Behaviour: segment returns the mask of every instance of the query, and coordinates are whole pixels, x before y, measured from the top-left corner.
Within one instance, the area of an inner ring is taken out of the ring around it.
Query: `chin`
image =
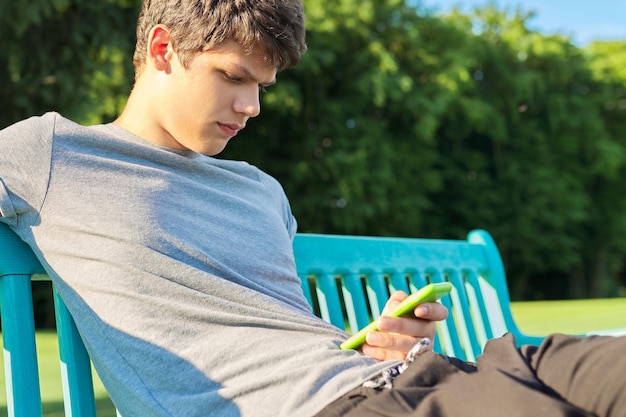
[[[213,156],[217,155],[222,152],[225,148],[226,147],[226,143],[225,142],[224,146],[216,146],[214,143],[213,146],[207,147],[205,147],[199,146],[198,149],[191,149],[195,151],[195,152],[209,156]]]

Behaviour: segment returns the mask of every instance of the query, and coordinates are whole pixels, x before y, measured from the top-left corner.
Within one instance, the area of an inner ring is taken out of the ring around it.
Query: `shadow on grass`
[[[44,401],[42,405],[43,417],[65,417],[64,409],[63,401]],[[106,398],[98,398],[95,400],[96,404],[96,413],[97,417],[116,417],[116,411],[114,406],[109,398],[105,397]],[[5,416],[9,414],[6,406],[0,406],[0,415]]]

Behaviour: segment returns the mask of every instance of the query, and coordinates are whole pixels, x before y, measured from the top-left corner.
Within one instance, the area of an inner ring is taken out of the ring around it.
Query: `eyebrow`
[[[273,85],[276,83],[276,77],[274,77],[271,81],[267,83],[263,83],[258,80],[250,71],[248,68],[242,65],[238,64],[232,64],[233,68],[242,73],[246,77],[252,80],[258,84],[260,84],[266,87]]]

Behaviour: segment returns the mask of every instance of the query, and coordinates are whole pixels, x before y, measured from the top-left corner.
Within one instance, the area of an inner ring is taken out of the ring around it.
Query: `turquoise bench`
[[[498,250],[488,231],[474,230],[468,234],[467,240],[452,240],[301,234],[295,237],[294,250],[298,272],[302,282],[304,292],[316,313],[325,320],[345,330],[360,329],[379,316],[391,292],[401,290],[410,293],[431,282],[447,281],[453,284],[453,292],[441,300],[450,313],[447,319],[439,324],[434,350],[472,362],[481,352],[487,340],[510,332],[515,335],[518,344],[539,344],[544,337],[526,335],[520,331],[513,318],[510,307],[510,298],[503,264]]]
[[[503,265],[497,248],[488,232],[477,230],[469,233],[467,240],[441,240],[298,234],[294,242],[296,262],[303,289],[316,314],[343,329],[359,329],[379,314],[392,290],[411,292],[429,282],[450,281],[455,289],[441,301],[450,311],[448,319],[438,324],[438,336],[434,346],[436,351],[470,360],[475,359],[488,339],[510,332],[515,334],[519,343],[539,343],[543,338],[524,335],[518,329],[511,314],[509,296]],[[28,247],[4,225],[0,223],[0,311],[4,349],[5,377],[9,415],[20,417],[41,416],[42,412],[37,360],[31,288],[31,280],[47,279],[41,266]],[[58,294],[53,289],[56,315],[66,416],[94,417],[95,408],[90,361],[72,318]]]

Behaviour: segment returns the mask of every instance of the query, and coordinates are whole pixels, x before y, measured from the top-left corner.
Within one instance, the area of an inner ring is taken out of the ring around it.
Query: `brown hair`
[[[164,24],[169,28],[173,47],[180,59],[182,65],[187,68],[196,54],[229,40],[237,41],[249,54],[255,47],[263,48],[268,62],[279,70],[295,67],[299,62],[302,54],[306,51],[303,7],[301,0],[144,0],[137,24],[137,41],[133,60],[137,77],[145,66],[148,37],[151,29],[158,24]]]

